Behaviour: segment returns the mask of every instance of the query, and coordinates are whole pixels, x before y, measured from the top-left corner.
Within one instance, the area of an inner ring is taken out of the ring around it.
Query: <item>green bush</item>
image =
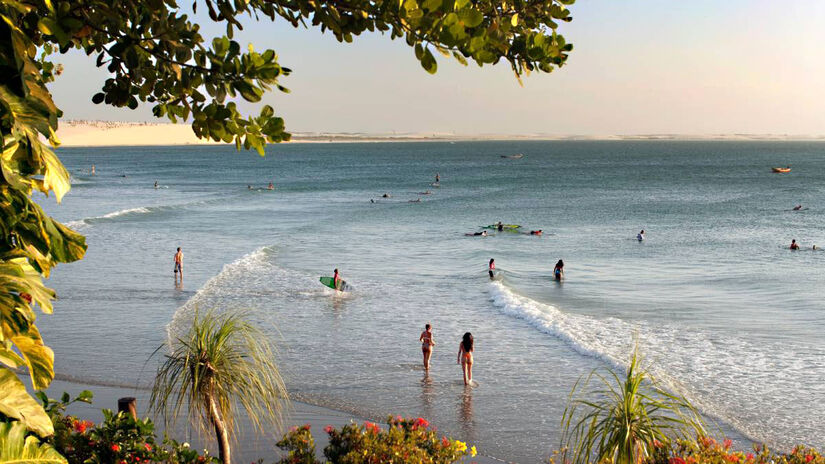
[[[476,450],[474,446],[468,449],[467,445],[460,441],[450,439],[445,436],[439,438],[436,430],[429,427],[429,423],[423,418],[411,419],[404,419],[389,417],[386,430],[374,423],[366,422],[362,425],[351,423],[338,430],[328,425],[324,431],[329,435],[329,445],[325,447],[324,454],[329,464],[366,464],[403,463],[446,464],[456,462],[467,456],[476,456]],[[301,427],[295,427],[276,445],[288,453],[278,464],[321,464],[315,458],[315,447],[309,424]]]
[[[188,444],[166,438],[159,445],[156,441],[153,422],[148,419],[135,419],[130,414],[116,413],[103,409],[104,421],[98,424],[65,413],[66,407],[70,404],[78,401],[91,403],[92,393],[84,390],[77,398],[71,399],[65,392],[60,400],[49,399],[42,393],[37,394],[53,422],[55,433],[48,441],[71,464],[134,464],[138,463],[153,464],[194,464],[220,462],[206,453],[201,454],[190,448]]]

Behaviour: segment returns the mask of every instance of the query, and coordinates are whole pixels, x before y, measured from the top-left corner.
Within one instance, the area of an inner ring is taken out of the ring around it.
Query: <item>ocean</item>
[[[787,449],[799,443],[825,448],[825,305],[822,298],[824,252],[811,250],[813,245],[825,246],[825,144],[782,142],[574,141],[511,141],[507,142],[453,142],[287,144],[268,147],[266,158],[221,146],[62,148],[57,152],[73,176],[73,189],[60,206],[39,196],[48,213],[86,235],[89,249],[83,261],[58,267],[48,282],[60,295],[54,313],[37,319],[48,345],[55,350],[58,376],[94,384],[150,385],[161,354],[150,355],[191,318],[195,310],[246,310],[274,341],[289,390],[298,399],[374,418],[397,414],[426,417],[443,432],[476,445],[483,454],[523,463],[539,462],[559,446],[561,416],[575,381],[597,368],[622,369],[636,344],[653,373],[670,389],[684,394],[742,448],[756,441]],[[470,331],[475,339],[474,387],[465,388],[456,358],[461,334]],[[425,323],[433,324],[435,345],[430,375],[422,370],[419,337]],[[498,221],[522,225],[521,231],[543,229],[542,237],[505,231],[485,237],[466,236]],[[356,290],[340,295],[318,283],[336,268]],[[177,246],[184,252],[184,284],[178,289],[173,282],[173,256]],[[554,283],[551,269],[560,258],[565,262],[565,281]],[[488,260],[494,257],[502,279],[491,281],[487,274]],[[792,165],[790,174],[773,174],[770,167]],[[792,238],[802,245],[798,252],[787,249]],[[646,241],[634,239],[644,228]],[[521,160],[501,156],[523,153]]]

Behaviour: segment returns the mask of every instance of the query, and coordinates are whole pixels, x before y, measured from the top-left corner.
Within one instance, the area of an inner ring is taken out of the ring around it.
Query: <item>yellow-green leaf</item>
[[[25,427],[43,437],[51,436],[54,432],[51,420],[38,402],[28,394],[24,385],[13,372],[5,368],[0,367],[0,389],[3,393],[0,397],[0,412],[10,418],[20,421]],[[0,456],[5,456],[6,449],[0,444]],[[0,441],[4,438],[0,432]],[[0,463],[4,462],[0,458]]]
[[[21,422],[10,422],[0,423],[0,464],[22,463],[33,464],[67,464],[67,460],[61,455],[49,444],[42,443],[35,436],[27,435],[27,429]]]

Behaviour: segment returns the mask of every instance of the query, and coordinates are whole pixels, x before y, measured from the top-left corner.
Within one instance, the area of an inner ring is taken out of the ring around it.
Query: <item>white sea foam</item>
[[[825,369],[819,360],[824,355],[823,351],[799,353],[790,346],[751,342],[744,333],[733,336],[724,336],[700,329],[668,325],[654,326],[647,322],[631,323],[611,317],[601,318],[565,312],[554,306],[536,301],[516,293],[501,282],[492,282],[490,286],[490,301],[502,313],[525,321],[534,328],[562,340],[579,353],[605,361],[613,366],[624,366],[636,339],[653,375],[661,380],[672,390],[685,395],[704,413],[722,420],[750,439],[786,448],[799,443],[813,443],[819,440],[818,424],[825,415],[825,405],[796,405],[786,392],[798,390],[801,385],[807,390],[822,390],[821,382]]]
[[[116,211],[99,216],[90,217],[65,223],[65,225],[73,229],[79,229],[102,220],[107,220],[128,215],[132,215],[147,214],[160,209],[162,207],[139,207],[135,208],[129,208]]]

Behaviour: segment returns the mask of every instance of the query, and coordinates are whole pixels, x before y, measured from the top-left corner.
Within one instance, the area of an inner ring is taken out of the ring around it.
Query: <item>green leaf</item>
[[[0,398],[0,413],[10,418],[20,421],[25,427],[43,437],[51,436],[54,432],[52,422],[41,405],[28,394],[24,385],[13,372],[5,368],[0,367],[0,390],[3,394]],[[0,444],[0,451],[5,448]],[[0,456],[6,455],[0,452]],[[0,463],[4,462],[0,458]]]
[[[424,53],[420,61],[422,66],[427,72],[431,74],[435,74],[437,70],[437,64],[434,57],[428,48],[424,48]]]
[[[466,9],[459,11],[458,16],[464,23],[467,27],[473,28],[478,26],[482,23],[484,19],[484,15],[480,11],[472,9]]]
[[[0,422],[0,464],[20,464],[24,463],[31,464],[67,464],[67,460],[56,451],[53,447],[48,444],[42,443],[35,436],[27,435],[26,427],[21,422]]]

